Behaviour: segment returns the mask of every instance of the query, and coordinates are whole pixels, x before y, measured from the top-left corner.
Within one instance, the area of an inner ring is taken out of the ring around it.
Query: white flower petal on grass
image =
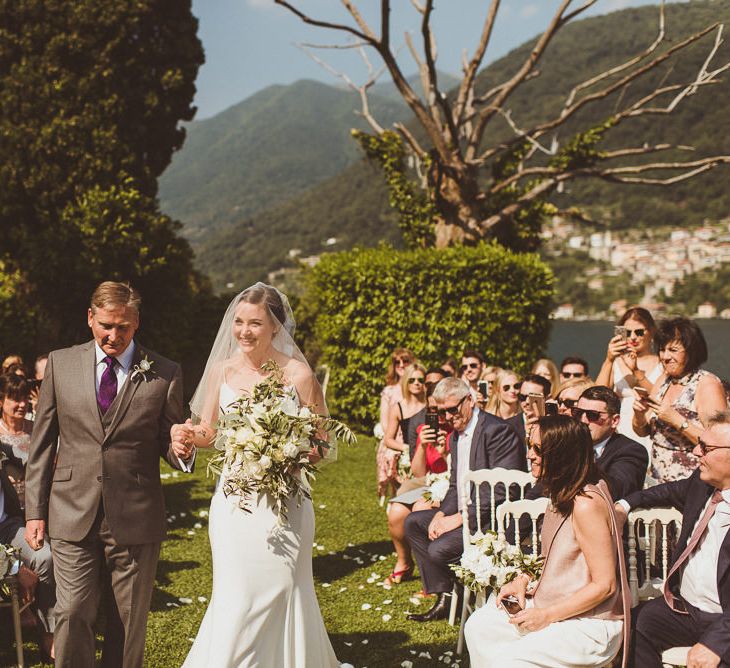
[[[187,513],[185,512],[180,512],[180,517],[186,517]]]
[[[418,598],[414,596],[409,598],[409,602],[413,604],[414,605],[418,606],[421,604],[421,600]]]
[[[412,662],[409,660],[405,660],[400,664],[401,668],[413,668],[413,662]]]
[[[208,599],[204,596],[198,596],[197,600],[201,603],[205,603],[207,600]]]
[[[386,556],[384,555],[380,555],[379,557],[379,561],[384,561],[386,558]]]
[[[384,582],[382,585],[384,590],[391,590],[392,588],[392,586],[388,584],[384,584]]]
[[[360,590],[362,590],[366,587],[363,585],[359,585],[358,588]]]
[[[195,529],[202,529],[202,524],[198,522],[199,523],[195,523],[194,526]]]
[[[382,615],[382,619],[385,623],[386,622],[390,621],[392,617],[391,615],[386,613]]]
[[[392,601],[391,599],[387,599],[383,601],[383,605],[388,605],[392,603]]]
[[[184,597],[179,597],[179,599],[180,603],[187,604],[185,605],[190,604],[193,602],[192,598]]]
[[[341,586],[339,590],[339,593],[341,593],[347,590],[347,587],[345,586]]]
[[[321,586],[324,588],[328,588],[331,587],[331,583],[325,582],[324,584],[323,582]]]
[[[418,654],[419,659],[420,658],[432,659],[430,658],[432,658],[429,652],[425,651],[423,651]]]
[[[188,532],[187,530],[187,535],[192,536],[194,536],[196,531],[190,530]]]
[[[353,664],[347,663],[340,663],[340,668],[354,668]]]
[[[352,644],[354,643],[345,641],[344,644],[349,647],[351,647],[354,645]]]
[[[203,518],[207,518],[209,514],[207,510],[201,510],[199,513],[199,517]]]
[[[319,509],[324,509],[326,508],[326,504],[319,504]]]
[[[368,610],[373,606],[369,603],[363,603],[361,606],[361,610],[366,611],[364,610]]]
[[[362,644],[364,645],[368,644],[369,640],[368,639],[364,639],[363,641],[362,639]]]

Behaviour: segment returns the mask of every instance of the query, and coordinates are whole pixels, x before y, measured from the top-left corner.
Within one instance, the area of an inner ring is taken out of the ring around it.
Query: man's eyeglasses
[[[599,423],[601,420],[601,415],[609,415],[608,411],[601,411],[590,409],[584,409],[573,407],[571,410],[571,414],[574,419],[579,420],[584,414],[589,422],[594,423]]]
[[[700,451],[703,456],[712,451],[718,449],[730,449],[730,446],[717,446],[708,444],[700,438],[698,438],[698,446]]]
[[[465,364],[461,365],[460,369],[461,373],[468,369],[475,369],[479,368],[480,364],[481,363],[475,362],[471,362],[473,363]]]
[[[640,338],[644,336],[646,332],[647,331],[643,328],[638,328],[634,330],[626,329],[626,333],[627,337],[634,335],[638,338]]]
[[[516,383],[512,385],[506,384],[502,386],[502,390],[506,392],[510,390],[511,389],[518,391],[519,391],[520,387],[521,387],[521,383]]]
[[[415,383],[424,384],[424,379],[420,377],[412,377],[407,380],[408,385],[414,384]]]
[[[437,412],[440,418],[446,418],[448,414],[448,416],[453,416],[457,414],[461,406],[466,399],[469,395],[465,395],[455,406],[447,408],[439,408]]]
[[[573,378],[581,378],[585,376],[585,372],[565,372],[561,371],[560,376],[566,379]]]
[[[524,402],[528,400],[528,397],[531,395],[520,393],[519,392],[518,397],[519,402]],[[538,396],[542,396],[544,395],[540,395]]]

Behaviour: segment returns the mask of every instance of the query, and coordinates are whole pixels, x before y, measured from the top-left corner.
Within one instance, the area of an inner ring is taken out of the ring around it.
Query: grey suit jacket
[[[26,519],[45,519],[50,538],[77,542],[87,536],[102,502],[107,524],[118,544],[127,545],[159,542],[164,539],[166,528],[164,502],[160,476],[159,458],[164,457],[173,467],[182,468],[171,450],[170,429],[172,424],[182,422],[182,373],[179,365],[137,344],[132,363],[132,368],[145,356],[154,363],[146,376],[130,374],[103,418],[97,405],[95,381],[95,346],[93,340],[85,344],[51,352],[41,389],[26,471]]]

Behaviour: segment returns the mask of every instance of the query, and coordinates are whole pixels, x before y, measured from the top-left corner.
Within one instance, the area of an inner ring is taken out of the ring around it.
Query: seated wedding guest
[[[583,378],[589,375],[588,363],[582,358],[574,356],[570,356],[563,359],[560,368],[560,378],[562,383],[572,378]]]
[[[11,366],[14,366],[24,368],[24,363],[23,359],[20,355],[12,354],[5,357],[3,361],[1,366],[0,373],[4,374],[8,372]]]
[[[707,344],[699,326],[690,319],[679,317],[659,322],[655,337],[664,374],[654,383],[648,397],[641,398],[638,387],[634,391],[636,395],[633,406],[634,413],[632,427],[639,436],[651,436],[651,477],[659,483],[687,478],[696,468],[698,461],[692,451],[710,416],[716,412],[727,410],[727,400],[720,380],[713,374],[701,368],[708,358]]]
[[[384,441],[386,447],[398,453],[401,467],[405,464],[410,462],[410,449],[405,437],[408,432],[408,425],[411,418],[425,408],[426,404],[425,368],[418,362],[414,362],[405,369],[401,382],[401,392],[403,398],[390,408],[385,434]],[[404,482],[399,475],[398,483]]]
[[[551,385],[551,393],[550,398],[555,400],[560,382],[560,377],[558,369],[554,362],[548,358],[541,358],[534,364],[531,370],[532,374],[540,375],[550,381]]]
[[[618,522],[609,490],[594,460],[590,434],[585,426],[566,416],[542,417],[530,431],[530,458],[532,472],[541,482],[550,500],[541,531],[542,554],[545,558],[541,577],[532,584],[529,574],[521,574],[504,586],[468,619],[464,629],[472,668],[515,668],[519,666],[608,666],[620,649],[622,640],[628,645],[630,600]],[[517,606],[508,613],[503,600],[508,596],[515,597]]]
[[[656,324],[650,312],[643,307],[632,307],[626,311],[617,324],[624,329],[624,334],[618,333],[609,340],[606,357],[596,380],[596,384],[611,387],[621,398],[621,418],[618,431],[641,443],[650,451],[651,443],[648,436],[640,436],[633,430],[632,423],[633,417],[634,387],[640,387],[650,391],[663,372],[658,356],[653,352],[653,346]]]
[[[708,427],[697,440],[694,452],[699,459],[699,467],[686,479],[664,483],[630,495],[616,504],[617,511],[625,516],[631,509],[672,506],[683,512],[682,527],[672,558],[672,562],[664,587],[664,596],[655,598],[641,605],[636,613],[633,665],[639,668],[662,668],[662,651],[675,646],[692,646],[686,661],[688,667],[727,666],[730,655],[730,562],[730,478],[730,413],[721,411],[708,419]]]
[[[392,353],[385,379],[387,383],[381,393],[380,412],[380,419],[375,428],[374,433],[379,442],[376,454],[377,482],[377,492],[382,505],[389,488],[394,491],[398,485],[397,478],[397,464],[399,453],[386,447],[384,441],[384,437],[390,409],[398,403],[402,398],[400,382],[406,367],[414,361],[414,354],[406,348],[398,348]]]
[[[407,423],[407,431],[405,435],[405,441],[408,445],[410,454],[412,459],[416,446],[418,434],[418,428],[424,424],[427,407],[426,405],[422,410],[412,416]],[[427,370],[425,378],[425,385],[427,400],[439,381],[446,377],[446,372],[439,367],[432,367]]]
[[[478,384],[485,366],[483,357],[478,351],[472,350],[466,350],[462,356],[460,370],[460,377],[471,389],[472,395],[480,408],[483,406],[487,398],[479,391]]]
[[[22,566],[34,573],[30,574],[21,568],[19,579],[21,586],[21,598],[26,599],[30,598],[31,592],[26,590],[26,581],[29,587],[38,579],[34,594],[35,600],[32,608],[40,638],[39,643],[43,661],[52,664],[55,596],[55,583],[53,577],[53,567],[50,547],[47,541],[39,550],[32,549],[25,539],[24,514],[8,470],[11,466],[22,468],[23,464],[18,460],[0,451],[0,543],[9,544],[17,549]]]
[[[439,417],[440,430],[438,435],[423,423],[416,429],[417,435],[416,446],[411,463],[411,469],[414,477],[404,482],[390,501],[387,512],[389,533],[396,552],[396,563],[394,569],[384,581],[388,585],[398,584],[409,577],[413,569],[413,564],[410,546],[405,536],[404,525],[406,517],[414,510],[424,510],[440,505],[423,499],[423,494],[427,490],[426,477],[428,473],[441,473],[447,470],[447,461],[449,450],[449,439],[451,432],[443,417]],[[437,407],[433,394],[433,388],[429,389],[427,398],[428,408],[435,411]]]
[[[458,490],[467,471],[498,467],[526,470],[524,447],[512,429],[502,420],[478,409],[468,387],[458,379],[446,378],[437,385],[434,394],[439,413],[453,430],[450,442],[450,486],[439,510],[432,509],[413,512],[406,518],[405,531],[418,565],[424,591],[437,594],[435,605],[426,613],[409,615],[409,619],[417,621],[430,621],[445,618],[448,614],[454,578],[450,565],[459,560],[463,549],[462,532],[461,500]],[[468,508],[470,527],[476,529],[476,512],[480,514],[483,527],[490,527],[490,494],[480,495],[480,508],[473,502]],[[496,494],[497,503],[501,503],[506,498],[501,485]]]
[[[572,416],[587,426],[590,431],[596,463],[600,466],[613,498],[622,498],[631,493],[642,489],[645,479],[649,463],[648,453],[642,445],[617,431],[620,420],[620,400],[617,394],[608,387],[597,385],[584,390],[577,404],[572,410]]]
[[[15,375],[19,376],[23,378],[27,378],[27,372],[25,368],[22,364],[14,363],[9,365],[3,374],[11,375]]]
[[[491,395],[487,404],[486,410],[490,413],[506,420],[518,415],[521,411],[520,403],[518,398],[522,381],[520,376],[514,371],[510,369],[501,369],[497,375],[493,386],[494,390]]]
[[[21,507],[25,506],[25,465],[27,461],[33,422],[25,418],[30,402],[30,383],[23,377],[10,372],[0,376],[0,453],[5,453],[12,461],[7,464],[6,472],[16,491]]]
[[[542,398],[543,403],[550,396],[551,390],[550,382],[544,377],[534,374],[528,374],[523,379],[520,388],[518,396],[521,412],[508,419],[507,422],[516,432],[522,444],[525,446],[528,426],[536,422],[541,415],[536,409],[539,405],[535,403],[534,397]]]
[[[452,358],[447,358],[441,365],[441,369],[446,373],[447,377],[457,377],[458,373],[457,361]]]
[[[557,395],[558,413],[564,415],[572,416],[571,410],[577,403],[583,391],[596,384],[589,378],[579,378],[577,379],[571,379],[560,385],[558,391]]]

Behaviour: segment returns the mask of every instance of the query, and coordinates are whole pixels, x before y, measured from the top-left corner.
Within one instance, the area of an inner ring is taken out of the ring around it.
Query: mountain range
[[[311,81],[300,81],[288,86],[271,86],[208,120],[187,124],[187,140],[159,181],[162,210],[183,222],[183,233],[194,247],[199,268],[210,276],[216,289],[239,288],[293,262],[294,258],[383,241],[398,245],[400,238],[379,168],[366,163],[350,134],[351,127],[367,129],[365,121],[355,113],[360,101],[355,92]],[[658,8],[645,6],[570,23],[555,38],[540,64],[540,75],[521,87],[509,103],[513,118],[523,127],[557,112],[572,86],[644,49],[657,36]],[[621,186],[590,181],[577,183],[556,198],[560,206],[578,205],[602,225],[613,227],[699,224],[706,218],[719,219],[730,215],[730,193],[727,170],[723,168],[671,188]],[[730,87],[725,81],[688,97],[672,115],[641,118],[623,124],[612,132],[605,146],[636,146],[662,141],[693,145],[697,156],[730,152]],[[669,45],[716,21],[730,22],[730,0],[697,0],[665,7]],[[622,94],[636,100],[658,83],[689,79],[699,69],[712,44],[709,35],[681,60],[632,85]],[[397,120],[409,122],[410,113],[389,84],[377,84],[369,98],[373,114],[385,128]],[[484,90],[514,73],[534,44],[529,41],[479,72],[478,90]],[[605,120],[618,100],[612,98],[582,114],[556,137],[563,141],[574,131]],[[730,49],[722,43],[713,63],[730,61]],[[507,135],[509,128],[495,126],[496,136]]]

